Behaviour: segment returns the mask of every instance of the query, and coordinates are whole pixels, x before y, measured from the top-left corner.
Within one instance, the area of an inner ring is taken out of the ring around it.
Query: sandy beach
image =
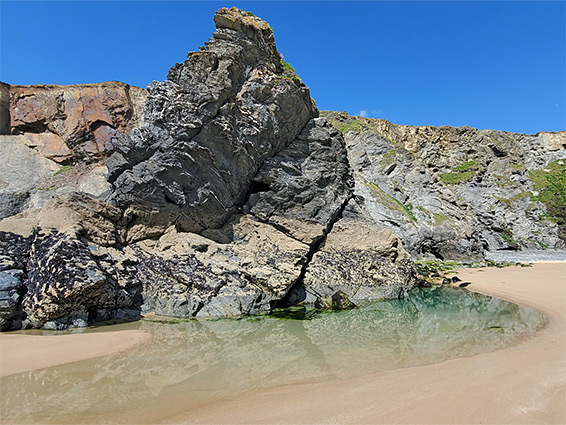
[[[471,282],[467,289],[484,293],[535,308],[549,316],[549,324],[534,336],[517,345],[499,351],[422,366],[391,370],[355,378],[327,382],[286,386],[249,391],[231,398],[223,398],[195,409],[183,408],[182,395],[174,406],[162,406],[140,421],[148,424],[160,420],[164,423],[269,424],[297,423],[316,424],[360,423],[467,424],[486,423],[509,424],[526,423],[535,424],[566,424],[566,263],[538,263],[528,268],[515,267],[499,269],[461,269],[457,274],[464,282]],[[103,356],[130,348],[148,338],[148,334],[135,330],[126,330],[54,336],[11,333],[0,334],[0,374],[6,375]]]
[[[353,379],[323,383],[289,386],[249,392],[234,399],[210,405],[170,419],[167,423],[215,423],[280,424],[284,423],[333,424],[480,424],[566,424],[566,263],[539,263],[527,268],[515,267],[499,269],[464,269],[458,271],[458,277],[470,283],[468,290],[477,291],[538,309],[549,317],[550,323],[534,337],[516,346],[494,352],[424,366],[393,370]]]
[[[125,331],[113,332],[87,333],[60,335],[28,335],[20,332],[10,333],[0,333],[0,376],[6,376],[18,373],[104,356],[128,349],[139,343],[143,342],[150,336],[146,332],[134,330],[123,330]]]

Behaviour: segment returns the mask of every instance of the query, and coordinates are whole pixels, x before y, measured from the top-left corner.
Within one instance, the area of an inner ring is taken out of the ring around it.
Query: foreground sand
[[[137,344],[142,342],[149,338],[149,334],[135,330],[59,335],[29,335],[21,333],[0,333],[0,376],[4,376],[88,359],[107,355],[126,350]]]
[[[354,379],[324,383],[296,385],[249,392],[234,399],[216,403],[171,419],[169,423],[230,423],[255,424],[290,423],[328,424],[343,423],[482,424],[516,424],[520,423],[541,424],[553,423],[566,425],[566,263],[539,263],[529,268],[516,267],[501,269],[463,269],[457,275],[465,281],[472,282],[468,289],[492,295],[521,304],[531,306],[548,315],[550,323],[534,337],[517,346],[495,352],[442,362],[437,364],[388,371]]]

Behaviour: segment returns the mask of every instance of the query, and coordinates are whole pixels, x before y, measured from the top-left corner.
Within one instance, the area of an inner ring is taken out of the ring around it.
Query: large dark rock
[[[323,308],[347,308],[375,300],[403,296],[416,284],[414,268],[398,237],[371,224],[363,207],[353,210],[354,182],[344,139],[324,118],[320,118],[307,89],[275,49],[272,30],[265,22],[236,9],[221,9],[215,16],[217,32],[201,51],[189,54],[186,63],[174,65],[165,81],[150,85],[145,111],[145,125],[114,141],[116,151],[107,161],[113,191],[108,202],[73,190],[44,201],[41,209],[29,209],[0,221],[0,255],[8,260],[0,291],[0,323],[3,329],[38,327],[58,329],[100,321],[136,317],[140,312],[179,317],[221,317],[258,313],[295,303],[311,303]],[[55,175],[41,186],[58,188]],[[302,299],[292,294],[310,294]]]
[[[30,327],[44,327],[50,329],[64,329],[68,327],[81,327],[93,322],[138,317],[141,301],[139,280],[119,253],[111,251],[87,242],[75,234],[58,232],[53,230],[44,232],[36,229],[31,236],[26,237],[6,232],[0,232],[2,254],[0,261],[0,330],[9,330]]]
[[[186,61],[171,68],[166,81],[150,84],[146,108],[145,125],[126,138],[122,138],[117,146],[117,151],[108,161],[110,180],[116,186],[112,200],[125,211],[131,222],[127,240],[132,241],[160,234],[173,222],[179,230],[195,232],[222,226],[245,200],[252,180],[263,163],[294,140],[309,120],[318,114],[306,87],[284,63],[275,46],[272,30],[266,22],[234,9],[219,9],[215,16],[216,31],[206,47],[197,52],[189,53]]]
[[[21,302],[26,290],[23,280],[25,276],[24,268],[27,262],[29,247],[29,240],[19,235],[4,232],[0,232],[0,331],[20,329],[23,316],[21,308]]]

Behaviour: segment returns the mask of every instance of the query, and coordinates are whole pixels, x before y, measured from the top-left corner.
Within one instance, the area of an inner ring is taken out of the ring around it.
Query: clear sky
[[[152,81],[165,79],[168,69],[204,43],[214,30],[213,15],[218,8],[236,6],[250,11],[272,24],[278,49],[306,84],[320,109],[345,110],[350,114],[384,118],[398,124],[470,126],[533,134],[539,131],[566,130],[566,1],[546,2],[396,2],[281,2],[93,1],[35,2],[0,0],[0,80],[12,84],[68,84],[116,80],[143,87]]]

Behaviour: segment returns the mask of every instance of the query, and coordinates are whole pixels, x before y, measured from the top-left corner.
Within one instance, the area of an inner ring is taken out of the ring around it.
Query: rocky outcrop
[[[10,86],[10,101],[11,135],[26,135],[28,145],[39,151],[40,155],[59,163],[70,164],[78,161],[91,162],[106,158],[114,149],[113,141],[120,135],[129,133],[143,122],[143,106],[146,94],[145,90],[117,82],[107,82],[98,84],[85,84],[62,86],[52,85]]]
[[[324,114],[333,125],[344,133],[350,161],[354,172],[357,194],[365,198],[365,205],[374,223],[388,226],[401,236],[405,245],[414,256],[430,256],[447,259],[482,259],[485,250],[564,248],[566,239],[565,219],[566,215],[566,132],[528,135],[489,130],[479,130],[468,127],[418,127],[394,125],[384,120],[350,117],[346,113],[328,112]]]
[[[416,282],[414,268],[397,236],[368,222],[365,208],[354,201],[354,181],[343,136],[318,114],[308,90],[276,51],[271,28],[262,20],[235,8],[220,10],[215,17],[217,31],[201,51],[189,54],[186,62],[173,66],[166,81],[153,83],[148,89],[144,125],[112,141],[115,151],[107,161],[112,193],[95,198],[84,193],[83,183],[74,172],[80,163],[41,184],[56,194],[52,197],[30,196],[29,207],[37,200],[42,209],[27,209],[0,222],[2,254],[16,271],[0,289],[0,297],[12,299],[0,313],[2,330],[36,326],[57,329],[100,321],[136,317],[140,312],[182,317],[221,317],[265,312],[294,303],[314,303],[322,308],[345,308],[382,298],[404,296]],[[31,119],[32,125],[17,127],[22,131],[55,128],[41,123],[59,122],[56,112]],[[290,297],[307,290],[311,298]],[[354,246],[357,238],[364,240],[362,247]],[[86,110],[99,111],[93,103]]]
[[[166,81],[152,84],[148,88],[145,125],[130,136],[121,139],[116,152],[108,161],[109,181],[115,185],[112,201],[125,210],[131,222],[127,240],[132,241],[161,234],[173,222],[179,230],[197,232],[221,226],[245,201],[253,178],[263,163],[294,140],[317,111],[304,84],[286,66],[275,47],[272,29],[262,20],[235,9],[222,9],[214,16],[217,29],[212,38],[200,51],[188,54],[186,61],[171,68]]]
[[[319,308],[340,309],[366,305],[370,303],[387,299],[395,299],[405,297],[415,284],[416,274],[409,254],[403,249],[401,239],[388,228],[377,226],[369,221],[363,207],[358,204],[357,200],[352,199],[346,207],[340,220],[336,222],[320,247],[314,254],[306,269],[304,279],[294,286],[287,296],[287,303],[291,305],[300,304],[312,304]]]
[[[106,179],[107,168],[103,163],[97,163],[87,164],[80,162],[70,165],[62,166],[54,161],[46,158],[38,151],[28,146],[28,139],[23,135],[18,136],[0,136],[0,219],[11,216],[31,208],[41,208],[51,200],[75,193],[85,193],[101,200],[110,193],[110,186]]]

